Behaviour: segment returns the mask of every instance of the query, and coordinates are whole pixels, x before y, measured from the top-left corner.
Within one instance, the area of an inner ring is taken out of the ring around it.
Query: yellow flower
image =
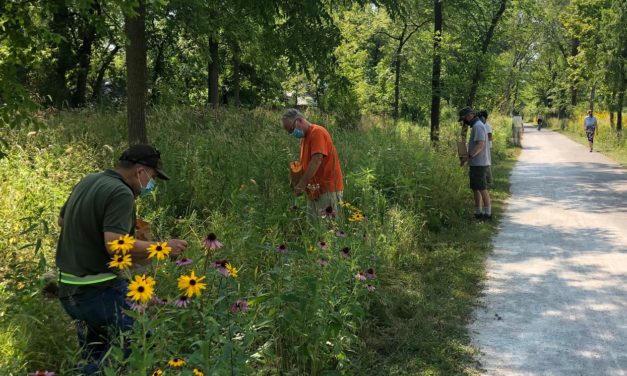
[[[203,376],[206,374],[200,370],[196,368],[194,368],[192,372],[193,374],[193,376]]]
[[[174,368],[179,368],[185,365],[186,364],[185,360],[184,360],[180,358],[173,358],[168,361],[168,365]]]
[[[350,206],[350,204],[348,202],[344,201],[340,201],[339,204],[342,208],[349,208]]]
[[[112,261],[107,264],[111,268],[116,268],[116,267],[121,270],[125,269],[131,266],[132,266],[132,259],[130,254],[121,253],[117,253],[112,256],[111,260]]]
[[[347,219],[351,222],[359,222],[364,220],[365,218],[365,217],[362,213],[358,212],[357,212],[353,214]]]
[[[230,264],[231,263],[227,263],[225,267],[230,277],[236,278],[237,277],[238,269]]]
[[[206,288],[205,284],[200,282],[205,278],[204,276],[200,277],[196,277],[193,270],[189,275],[183,275],[178,278],[178,288],[182,290],[186,290],[187,297],[191,298],[195,294],[196,296],[200,296],[202,290]]]
[[[111,251],[115,252],[119,252],[126,253],[132,249],[136,240],[132,236],[124,235],[115,240],[108,242],[109,247]]]
[[[308,248],[307,248],[309,252],[313,252],[317,250],[316,249],[313,245],[309,245]]]
[[[127,295],[131,300],[135,301],[139,301],[145,303],[149,301],[153,294],[155,282],[153,278],[148,276],[142,275],[136,275],[133,280],[128,287],[128,291]]]
[[[172,248],[168,246],[166,242],[160,243],[156,242],[158,243],[153,244],[149,247],[147,248],[148,254],[149,252],[148,258],[152,258],[152,257],[156,256],[157,260],[162,260],[166,258],[169,254]]]
[[[163,371],[160,369],[158,369],[154,371],[151,375],[152,376],[161,376],[163,375]]]

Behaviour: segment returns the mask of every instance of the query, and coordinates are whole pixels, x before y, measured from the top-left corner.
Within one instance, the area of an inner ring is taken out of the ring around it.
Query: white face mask
[[[140,195],[144,195],[148,194],[154,189],[156,185],[156,181],[153,178],[149,177],[149,180],[145,187],[142,184],[138,173],[138,180],[140,184]],[[142,171],[148,175],[148,173],[144,170],[142,170]]]

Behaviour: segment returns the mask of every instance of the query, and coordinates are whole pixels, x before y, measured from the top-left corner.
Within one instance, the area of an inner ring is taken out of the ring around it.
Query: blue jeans
[[[124,332],[132,330],[134,320],[123,313],[123,309],[130,309],[125,299],[128,287],[128,282],[123,280],[116,280],[109,286],[103,288],[88,286],[83,287],[81,293],[72,296],[59,299],[70,317],[76,321],[79,345],[80,345],[83,359],[87,361],[87,365],[83,368],[82,372],[88,375],[96,373],[100,368],[102,360],[109,349],[112,341],[120,331]],[[125,354],[127,357],[130,351],[125,345]]]

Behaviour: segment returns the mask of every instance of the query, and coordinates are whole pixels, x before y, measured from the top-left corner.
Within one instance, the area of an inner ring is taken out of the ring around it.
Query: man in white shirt
[[[512,120],[512,128],[513,140],[514,146],[520,147],[522,148],[521,140],[524,132],[523,120],[518,111],[514,109]]]
[[[584,130],[586,133],[589,144],[590,150],[588,151],[593,152],[593,143],[595,134],[598,134],[598,126],[597,119],[593,115],[592,110],[588,110],[587,115],[584,119]]]

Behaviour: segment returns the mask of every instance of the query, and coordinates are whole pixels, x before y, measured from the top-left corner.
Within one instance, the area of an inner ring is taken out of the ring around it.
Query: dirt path
[[[627,172],[609,159],[554,132],[544,130],[539,132],[528,126],[523,141],[523,151],[511,175],[511,195],[494,241],[494,251],[487,261],[488,278],[485,288],[485,295],[475,313],[476,321],[470,325],[473,345],[480,350],[479,360],[486,375],[627,375]]]

